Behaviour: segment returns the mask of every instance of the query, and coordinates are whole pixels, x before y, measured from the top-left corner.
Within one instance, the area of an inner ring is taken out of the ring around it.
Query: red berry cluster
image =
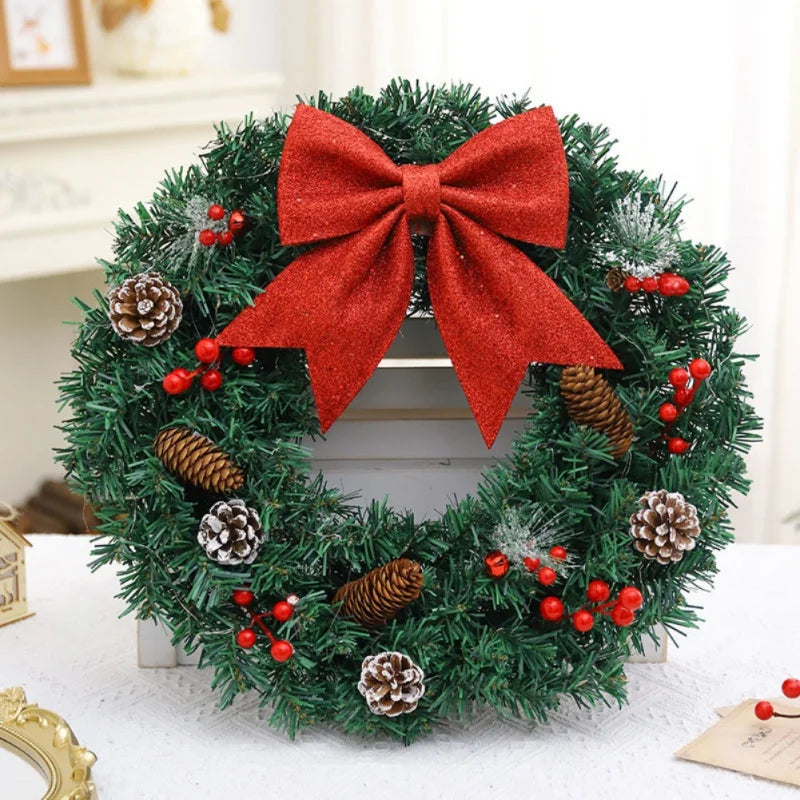
[[[524,567],[531,573],[535,573],[538,582],[545,586],[553,585],[557,579],[557,571],[551,566],[546,565],[542,566],[541,559],[537,557],[527,556],[523,561]],[[549,555],[551,563],[556,562],[564,562],[567,558],[567,552],[564,547],[557,545],[550,548]]]
[[[216,391],[221,385],[223,380],[222,375],[218,368],[220,364],[220,347],[216,340],[209,338],[203,338],[197,342],[194,349],[195,355],[200,364],[192,371],[182,368],[176,368],[163,378],[162,385],[165,391],[171,395],[177,395],[185,392],[190,388],[195,377],[200,376],[201,387],[209,391]],[[240,366],[248,366],[255,360],[255,352],[252,348],[238,347],[233,349],[232,354],[233,361]]]
[[[255,645],[257,638],[256,626],[270,641],[270,654],[273,659],[279,662],[284,662],[291,658],[294,652],[294,648],[289,641],[276,638],[267,627],[263,620],[271,618],[280,623],[288,621],[294,613],[294,607],[300,599],[295,595],[290,595],[284,600],[276,602],[270,611],[262,613],[255,613],[251,607],[254,602],[254,594],[248,590],[235,590],[232,597],[233,602],[241,608],[250,619],[249,626],[239,631],[236,636],[236,643],[244,649],[249,649]]]
[[[619,627],[628,627],[634,620],[635,616],[634,612],[641,607],[643,600],[640,590],[634,586],[627,586],[622,589],[616,599],[609,600],[611,593],[608,584],[601,580],[592,580],[588,585],[586,593],[588,601],[594,605],[580,608],[570,615],[573,627],[580,632],[587,632],[594,626],[595,616],[599,614],[607,616]],[[565,608],[561,599],[554,596],[547,596],[540,602],[540,613],[543,619],[550,622],[558,622],[564,617]]]
[[[216,244],[227,246],[231,244],[235,235],[243,231],[246,225],[246,218],[244,212],[238,209],[232,211],[228,218],[227,229],[215,231],[210,228],[205,228],[198,232],[198,242],[207,248]],[[226,215],[225,209],[220,204],[213,204],[208,208],[207,215],[209,220],[216,223],[222,222]]]
[[[764,721],[768,720],[773,717],[788,718],[800,718],[800,714],[787,714],[776,712],[769,701],[763,700],[755,704],[754,711],[757,718]],[[794,699],[800,697],[800,680],[793,678],[788,678],[782,682],[782,692],[787,698]]]
[[[549,586],[555,583],[558,577],[555,569],[551,566],[542,564],[542,558],[529,556],[524,558],[523,563],[528,572],[535,573],[538,581],[543,585]],[[485,572],[491,577],[498,579],[504,577],[510,569],[510,563],[508,557],[498,549],[487,554],[484,559]],[[552,563],[566,561],[568,553],[564,547],[558,545],[550,548],[548,560]]]
[[[657,292],[664,296],[681,296],[686,294],[690,287],[689,282],[681,276],[674,273],[665,272],[657,276],[648,277],[641,280],[632,275],[627,276],[623,283],[623,288],[630,293],[641,291],[648,293]]]
[[[701,358],[697,358],[690,363],[688,370],[683,368],[674,368],[669,373],[668,379],[674,390],[672,402],[664,402],[659,409],[659,417],[665,424],[665,430],[663,435],[670,453],[678,455],[684,453],[689,447],[689,443],[680,437],[674,437],[670,435],[672,427],[681,413],[692,403],[696,392],[703,381],[708,378],[712,371],[709,362]]]

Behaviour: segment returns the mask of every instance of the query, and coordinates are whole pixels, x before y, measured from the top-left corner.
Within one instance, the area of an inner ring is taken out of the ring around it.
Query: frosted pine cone
[[[383,652],[376,655],[366,657],[362,663],[361,679],[358,685],[358,690],[365,698],[371,713],[393,717],[415,711],[419,701],[425,693],[424,672],[405,654],[398,652]]]
[[[257,556],[259,549],[265,538],[258,514],[254,509],[247,507],[244,501],[239,499],[232,499],[215,503],[201,521],[198,533],[198,541],[204,549],[209,558],[223,565],[251,564]]]
[[[119,286],[111,288],[108,295],[109,308],[108,315],[114,330],[121,338],[150,347],[157,345],[169,339],[181,322],[183,305],[177,289],[155,272],[138,274],[126,280]]]
[[[630,517],[630,531],[635,540],[635,548],[648,559],[654,559],[664,565],[681,560],[685,551],[694,549],[700,530],[696,508],[679,493],[669,493],[665,490],[646,492],[639,502],[643,506]]]

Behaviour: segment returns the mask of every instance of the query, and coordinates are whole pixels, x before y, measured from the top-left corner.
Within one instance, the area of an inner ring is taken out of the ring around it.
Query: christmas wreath
[[[733,491],[746,492],[743,455],[759,434],[734,343],[745,321],[725,304],[728,262],[722,251],[679,236],[682,201],[655,179],[618,169],[608,132],[518,97],[491,102],[470,86],[431,87],[395,80],[375,98],[357,89],[337,101],[322,93],[287,116],[245,120],[235,132],[223,125],[196,167],[169,173],[149,204],[119,215],[112,263],[105,263],[109,292],[88,306],[73,351],[79,368],[62,378],[62,396],[71,408],[61,460],[103,520],[93,565],[118,563],[124,600],[141,618],[157,617],[211,669],[223,705],[253,688],[272,709],[271,723],[294,733],[302,726],[328,722],[358,734],[385,733],[408,741],[480,706],[541,721],[565,695],[582,704],[626,697],[622,662],[660,625],[673,634],[697,624],[683,592],[713,580],[716,552],[733,539],[727,513]],[[530,417],[506,457],[486,472],[475,494],[454,502],[437,519],[421,520],[382,501],[363,508],[311,473],[303,438],[321,436],[366,382],[407,315],[432,313],[484,438],[491,443],[521,380],[532,398]]]

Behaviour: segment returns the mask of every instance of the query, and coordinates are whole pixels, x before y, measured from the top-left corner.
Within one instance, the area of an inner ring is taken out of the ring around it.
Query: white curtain
[[[800,505],[800,427],[795,420],[800,390],[800,365],[794,351],[800,342],[800,315],[794,309],[800,290],[800,7],[794,0],[706,2],[678,0],[660,5],[633,0],[564,3],[487,0],[295,0],[281,4],[281,42],[287,106],[296,94],[323,88],[339,93],[358,83],[373,91],[396,74],[431,81],[469,80],[492,94],[532,89],[533,99],[552,104],[558,113],[576,112],[588,120],[607,124],[618,139],[621,163],[679,183],[679,190],[695,199],[685,213],[685,235],[726,248],[737,268],[730,283],[732,302],[752,323],[740,348],[762,354],[747,374],[765,423],[764,440],[748,458],[754,490],[735,513],[738,537],[746,541],[792,542],[800,536],[781,520]]]

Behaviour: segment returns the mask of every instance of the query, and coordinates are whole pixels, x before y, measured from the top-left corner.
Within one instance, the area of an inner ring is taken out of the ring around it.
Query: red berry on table
[[[240,631],[236,637],[237,644],[241,647],[247,649],[252,647],[256,641],[256,634],[254,630],[249,628]]]
[[[233,349],[232,354],[233,361],[238,365],[243,366],[247,366],[253,362],[255,358],[255,352],[253,349],[245,347],[238,347]]]
[[[612,610],[611,617],[614,624],[620,627],[628,627],[634,620],[634,612],[620,604],[616,604]]]
[[[643,597],[641,592],[636,586],[625,586],[620,592],[618,599],[619,604],[632,611],[635,611],[641,607],[643,603]]]
[[[213,245],[216,241],[216,234],[211,229],[205,229],[200,231],[198,235],[198,241],[204,246],[209,247]]]
[[[207,338],[201,338],[196,344],[194,348],[195,355],[200,362],[206,364],[210,364],[219,359],[220,349],[218,344],[215,339]]]
[[[624,279],[623,286],[626,291],[633,293],[637,292],[641,287],[641,283],[635,276],[629,276]]]
[[[557,579],[557,574],[551,567],[542,567],[537,574],[537,578],[540,583],[546,586],[554,584]]]
[[[549,554],[552,558],[561,561],[565,560],[567,556],[567,552],[565,548],[561,546],[555,546],[550,549]]]
[[[641,285],[643,291],[649,293],[655,292],[658,287],[658,280],[654,277],[647,277],[642,280]]]
[[[548,596],[543,599],[540,604],[540,613],[543,619],[552,622],[557,622],[562,618],[564,611],[563,602],[558,598],[554,596]]]
[[[689,365],[689,371],[693,378],[699,381],[704,380],[710,376],[712,370],[709,362],[701,358],[693,360]]]
[[[498,579],[504,577],[509,570],[509,562],[507,556],[500,551],[492,551],[485,556],[484,561],[485,571],[490,577]]]
[[[183,393],[189,388],[190,380],[177,372],[176,369],[165,376],[162,381],[162,385],[165,391],[171,395],[177,395]]]
[[[684,387],[686,386],[690,378],[689,372],[683,368],[674,368],[669,372],[668,379],[670,384],[677,388]]]
[[[226,246],[231,244],[233,240],[233,235],[230,230],[226,230],[220,232],[216,234],[216,239],[217,243],[223,246]]]
[[[228,228],[235,234],[243,231],[246,226],[247,220],[245,214],[240,210],[236,209],[230,213]]]
[[[579,610],[572,615],[572,623],[576,630],[583,633],[588,631],[593,627],[594,619],[592,613],[586,610]]]
[[[586,594],[589,601],[596,603],[601,603],[608,599],[610,595],[610,589],[607,583],[601,580],[592,580],[588,585]]]
[[[208,209],[207,215],[209,219],[215,221],[219,221],[224,217],[225,213],[224,209],[221,205],[217,204],[212,204]]]
[[[680,296],[684,295],[689,291],[690,285],[688,281],[683,277],[674,273],[662,273],[658,279],[658,289],[659,293],[665,296]]]
[[[663,422],[668,423],[674,422],[677,418],[678,414],[678,409],[673,403],[665,402],[659,407],[659,417]]]
[[[792,699],[800,697],[800,680],[793,678],[787,678],[782,684],[782,691],[785,696]]]
[[[234,603],[240,606],[245,607],[251,605],[254,600],[254,596],[252,592],[248,590],[235,590],[232,595]]]
[[[671,454],[683,454],[688,449],[689,445],[682,437],[672,437],[667,440],[667,445],[668,449]]]
[[[272,616],[279,622],[284,622],[292,617],[294,610],[293,606],[288,601],[283,600],[275,603],[272,609]]]
[[[217,370],[213,369],[209,369],[201,377],[200,382],[203,388],[208,391],[215,391],[221,387],[223,381],[222,374]]]
[[[523,564],[528,571],[532,573],[539,569],[541,562],[539,558],[531,557],[525,557],[523,560]]]
[[[291,658],[294,652],[294,649],[290,642],[283,640],[277,640],[271,645],[270,652],[271,657],[275,660],[282,663]]]
[[[173,370],[173,373],[183,378],[188,381],[191,381],[192,376],[189,370],[182,367],[180,367]]]
[[[754,706],[754,711],[757,718],[763,721],[769,720],[774,714],[774,710],[772,704],[767,701],[760,701]]]

